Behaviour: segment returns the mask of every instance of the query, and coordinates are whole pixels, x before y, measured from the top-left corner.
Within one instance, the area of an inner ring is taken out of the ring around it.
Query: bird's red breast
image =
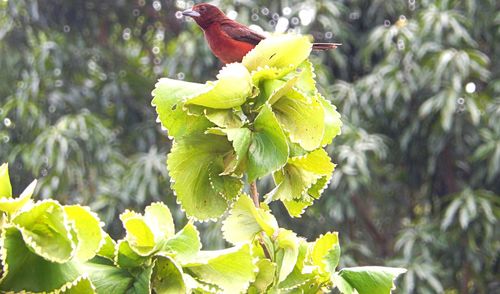
[[[256,46],[246,42],[235,40],[234,37],[228,35],[225,31],[221,29],[220,23],[216,22],[212,24],[204,30],[206,39],[211,50],[220,60],[226,64],[236,62],[240,62],[245,55]]]

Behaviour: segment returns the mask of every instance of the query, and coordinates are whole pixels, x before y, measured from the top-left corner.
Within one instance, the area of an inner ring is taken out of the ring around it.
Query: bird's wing
[[[220,26],[223,32],[224,32],[234,40],[240,41],[256,45],[262,40],[266,38],[266,37],[254,31],[247,27],[232,20],[228,19],[222,22],[221,22]]]

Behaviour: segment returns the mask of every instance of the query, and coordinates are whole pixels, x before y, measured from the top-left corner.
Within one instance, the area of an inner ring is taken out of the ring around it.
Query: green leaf
[[[267,80],[263,82],[264,95],[267,97],[267,101],[271,105],[277,102],[281,98],[287,94],[291,91],[294,85],[299,79],[299,75],[295,74],[285,81],[279,80]]]
[[[313,204],[314,200],[313,198],[306,194],[307,195],[303,195],[300,199],[282,200],[282,201],[290,216],[295,217],[301,217],[305,210],[307,208]]]
[[[50,261],[57,262],[65,262],[71,259],[76,249],[76,244],[73,243],[73,232],[66,218],[65,212],[60,204],[52,200],[48,200],[35,204],[31,209],[19,213],[11,222],[19,228],[26,243],[34,252]]]
[[[276,262],[278,266],[279,273],[278,278],[278,282],[284,281],[287,277],[293,270],[296,264],[299,253],[299,246],[300,240],[295,233],[289,230],[281,229],[278,235],[276,240],[278,249],[276,255]]]
[[[11,198],[12,196],[12,188],[8,171],[8,165],[9,164],[5,163],[0,166],[0,198]]]
[[[308,282],[314,279],[315,275],[311,273],[307,273],[305,274],[300,271],[297,267],[295,267],[292,272],[288,275],[286,279],[280,283],[279,283],[278,287],[282,290],[290,290],[295,289],[302,286]],[[311,292],[314,293],[316,292]]]
[[[239,128],[243,126],[243,117],[242,119],[243,113],[237,113],[242,111],[235,111],[235,109],[206,109],[205,114],[206,118],[219,127],[224,128]]]
[[[21,292],[22,290],[34,292],[48,292],[56,290],[73,283],[81,278],[82,274],[75,263],[70,261],[64,263],[52,262],[47,260],[41,256],[36,254],[28,248],[19,229],[10,226],[3,231],[2,238],[3,243],[1,256],[3,267],[3,276],[0,285],[0,290],[5,291]]]
[[[340,255],[340,249],[337,232],[333,233],[329,232],[324,235],[320,236],[313,244],[312,248],[311,257],[313,263],[319,267],[321,273],[334,273],[339,261]]]
[[[293,71],[294,67],[293,65],[291,66],[281,68],[271,67],[267,66],[261,67],[251,72],[253,83],[258,88],[262,81],[269,80],[274,80],[283,78],[285,76],[292,71]]]
[[[241,195],[231,210],[227,219],[223,222],[222,231],[225,240],[233,244],[238,244],[252,241],[256,234],[263,231],[269,236],[274,235],[274,232],[279,229],[277,222],[273,215],[267,210],[260,208],[256,208],[248,195]]]
[[[31,198],[34,192],[37,182],[35,179],[21,194],[18,198],[4,197],[0,198],[0,210],[9,214],[12,215],[14,214],[26,205],[31,202]]]
[[[194,278],[189,274],[184,274],[183,277],[185,283],[187,287],[192,293],[203,294],[221,293],[223,291],[216,285],[212,284],[201,281]]]
[[[121,240],[116,244],[115,255],[115,263],[119,266],[123,268],[134,268],[143,266],[150,258],[147,256],[142,256],[137,253],[136,252],[129,243],[129,242],[125,240]]]
[[[324,146],[330,144],[336,136],[341,134],[342,123],[340,114],[337,112],[336,107],[323,97],[323,96],[319,94],[315,97],[322,103],[324,110],[324,119],[325,129],[323,138],[320,145]]]
[[[253,85],[251,76],[248,70],[240,63],[231,63],[222,69],[217,76],[218,80],[214,82],[207,82],[207,87],[203,92],[190,97],[185,101],[186,105],[192,104],[217,109],[230,109],[244,104],[246,101],[252,94]]]
[[[76,281],[69,283],[61,288],[61,292],[59,293],[70,294],[79,294],[86,293],[91,294],[96,293],[95,290],[96,290],[89,278],[83,276],[79,278]]]
[[[288,157],[288,148],[285,135],[271,109],[269,105],[264,105],[264,106],[256,118],[254,124],[254,130],[252,133],[252,139],[248,151],[248,181],[251,182],[268,174],[284,166]]]
[[[98,293],[134,294],[151,293],[150,283],[152,272],[152,266],[142,268],[138,268],[132,272],[123,268],[117,267],[107,259],[96,257],[90,262],[85,263],[81,265],[82,270],[89,273],[90,278]]]
[[[152,104],[156,109],[159,119],[164,127],[168,130],[169,136],[175,138],[179,138],[187,135],[204,132],[209,127],[213,124],[203,116],[189,115],[184,108],[183,100],[205,90],[206,86],[202,84],[190,83],[171,79],[161,78],[152,93],[153,97]]]
[[[157,255],[154,262],[151,284],[154,291],[154,293],[163,294],[169,294],[186,293],[186,286],[183,277],[183,272],[181,267],[176,264],[174,260],[167,256]]]
[[[296,83],[295,82],[294,88],[306,96],[316,96],[317,92],[315,77],[314,69],[313,65],[310,61],[306,59],[298,68],[300,72],[300,77]]]
[[[333,281],[342,293],[347,294],[355,293],[364,294],[389,294],[395,288],[394,281],[399,275],[405,273],[407,269],[399,268],[382,267],[372,266],[368,266],[366,267],[361,267],[345,268],[334,274],[332,276]]]
[[[279,199],[283,201],[292,216],[300,216],[304,208],[312,204],[313,198],[310,196],[315,196],[319,194],[320,186],[315,184],[320,183],[323,187],[331,176],[335,166],[331,161],[327,153],[322,149],[318,149],[301,157],[290,158],[287,165],[281,170],[274,174],[274,180],[277,185],[269,194],[265,196],[268,201]]]
[[[116,243],[108,234],[104,232],[104,238],[103,236],[104,241],[103,244],[100,249],[97,253],[97,255],[108,259],[112,261],[116,260],[115,259],[115,253]]]
[[[166,205],[160,202],[156,202],[151,204],[145,208],[144,219],[149,228],[153,233],[155,237],[155,242],[158,242],[164,239],[167,239],[171,237],[175,234],[175,228],[172,216],[170,211]]]
[[[263,40],[251,51],[243,58],[242,63],[247,67],[250,72],[266,66],[280,68],[287,68],[291,66],[292,69],[300,65],[309,55],[312,48],[312,44],[310,41],[310,37],[290,34],[278,35],[269,37]],[[293,51],[289,49],[293,47]]]
[[[155,248],[156,244],[155,236],[153,232],[146,222],[143,216],[134,212],[126,211],[120,215],[120,218],[126,231],[126,236],[125,238],[133,251],[142,256],[147,256],[151,254]]]
[[[255,280],[250,286],[247,293],[253,294],[262,293],[266,293],[266,291],[273,282],[276,272],[276,264],[267,259],[262,259],[257,262],[258,272],[256,276]]]
[[[324,109],[320,101],[315,98],[309,99],[296,91],[292,91],[277,101],[273,106],[273,110],[278,120],[283,128],[288,134],[291,141],[298,144],[307,151],[313,150],[321,146],[322,140],[324,136],[325,126],[325,116]]]
[[[168,167],[173,184],[173,188],[177,195],[178,200],[182,207],[186,212],[188,216],[203,220],[216,218],[222,215],[227,208],[228,204],[228,199],[233,199],[240,191],[243,185],[241,181],[237,189],[232,190],[236,185],[227,185],[232,188],[221,192],[219,185],[215,190],[211,182],[215,174],[225,178],[222,180],[233,180],[230,176],[220,175],[224,170],[224,166],[221,166],[224,156],[232,151],[232,147],[225,137],[213,135],[201,135],[188,138],[175,142],[171,152],[168,157],[167,162]]]
[[[76,205],[71,206],[64,206],[64,210],[69,220],[72,224],[78,238],[77,248],[75,257],[80,261],[85,261],[94,257],[98,251],[102,244],[103,238],[104,236],[101,227],[102,225],[97,215],[90,211],[89,207],[83,207]]]
[[[188,263],[194,259],[202,247],[198,231],[194,225],[190,221],[185,227],[174,236],[164,243],[160,251],[173,257],[178,262],[182,264]]]
[[[256,265],[252,261],[252,257],[249,244],[222,250],[210,251],[201,251],[196,258],[194,263],[183,265],[200,280],[220,286],[225,293],[235,293],[244,292],[249,286],[251,282],[255,280]]]

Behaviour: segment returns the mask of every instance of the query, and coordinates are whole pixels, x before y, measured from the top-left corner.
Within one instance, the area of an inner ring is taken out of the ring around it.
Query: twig
[[[255,206],[258,208],[260,207],[259,193],[258,192],[257,188],[256,181],[255,181],[250,184],[250,193]]]
[[[260,204],[259,193],[258,193],[256,181],[253,181],[250,185],[250,191],[251,197],[254,203],[255,207],[260,208]],[[258,240],[262,248],[267,259],[271,260],[271,256],[266,245],[265,246],[264,239],[265,234],[262,230],[260,236],[258,236]]]

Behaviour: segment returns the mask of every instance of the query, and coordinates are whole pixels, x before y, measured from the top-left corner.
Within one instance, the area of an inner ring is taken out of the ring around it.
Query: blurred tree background
[[[311,240],[330,229],[340,231],[343,252],[342,265],[380,264],[405,267],[410,271],[399,281],[401,293],[492,293],[500,288],[499,273],[500,230],[498,224],[500,204],[500,5],[494,0],[383,1],[240,0],[216,2],[230,17],[270,32],[296,32],[312,34],[318,42],[343,42],[339,50],[312,55],[322,93],[336,105],[343,116],[343,133],[328,150],[338,165],[333,179],[323,197],[298,220],[290,219],[281,206],[272,206],[283,224]],[[9,162],[14,187],[24,187],[35,178],[40,179],[38,198],[55,198],[65,203],[83,203],[98,211],[113,236],[123,234],[116,217],[126,208],[141,209],[153,201],[165,201],[175,212],[178,226],[186,222],[173,197],[165,164],[170,142],[158,124],[149,93],[160,76],[200,82],[213,79],[222,65],[210,54],[199,28],[181,16],[180,11],[193,5],[193,1],[153,0],[98,0],[74,1],[0,0],[0,162]],[[205,248],[223,247],[219,223],[201,224]],[[264,179],[260,184],[261,193],[270,190],[272,180]]]

